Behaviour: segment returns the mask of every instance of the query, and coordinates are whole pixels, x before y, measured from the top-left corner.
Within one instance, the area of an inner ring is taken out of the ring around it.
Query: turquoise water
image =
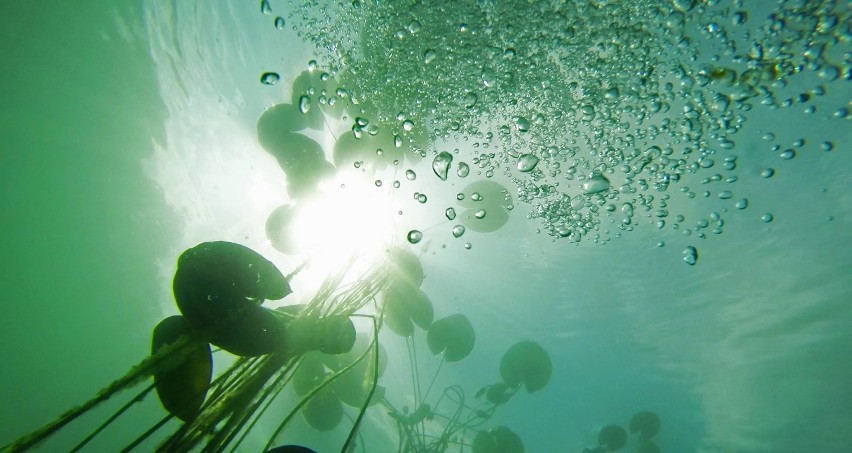
[[[279,163],[258,143],[258,120],[270,106],[297,101],[292,84],[315,59],[318,71],[338,72],[366,102],[345,118],[326,109],[326,126],[305,133],[321,145],[327,159],[353,175],[335,195],[348,201],[312,212],[319,221],[303,228],[321,233],[300,238],[319,262],[292,280],[295,302],[305,302],[348,244],[392,240],[419,256],[426,276],[422,288],[434,305],[435,319],[464,313],[477,333],[473,353],[460,362],[442,364],[431,398],[448,385],[459,384],[471,400],[479,388],[500,381],[499,359],[517,341],[534,340],[549,353],[554,371],[547,387],[502,404],[484,427],[507,426],[521,438],[528,452],[579,451],[597,445],[600,428],[613,423],[626,427],[633,413],[649,409],[660,416],[663,428],[653,441],[664,451],[846,451],[852,440],[852,366],[850,360],[852,205],[849,194],[850,8],[845,2],[769,2],[739,7],[735,2],[636,2],[636,11],[616,2],[576,2],[587,9],[540,15],[543,3],[507,8],[496,2],[462,2],[438,12],[424,4],[300,5],[272,1],[267,15],[253,2],[44,2],[2,5],[2,183],[7,205],[2,216],[3,358],[0,444],[13,441],[89,398],[149,353],[151,328],[164,317],[177,313],[170,287],[178,254],[202,241],[226,240],[246,244],[274,261],[287,275],[306,257],[279,252],[267,232],[267,218],[280,204],[300,202]],[[708,107],[700,125],[677,122],[677,134],[625,139],[651,124],[693,118],[683,99],[670,99],[670,110],[650,111],[642,124],[631,109],[655,102],[642,96],[665,88],[631,85],[658,73],[605,73],[601,69],[629,69],[630,59],[611,57],[621,51],[648,58],[671,72],[654,80],[703,93],[724,93],[730,107]],[[334,161],[335,148],[361,115],[405,138],[407,155],[397,165],[369,156],[359,168]],[[645,152],[652,146],[693,149],[680,179],[661,192],[653,184],[662,173],[639,168],[630,188],[620,161],[601,168],[607,147]],[[389,364],[380,382],[393,406],[415,408],[406,341],[385,328],[380,336]],[[91,451],[119,450],[165,414],[151,395],[90,444]],[[507,223],[476,224],[456,194],[485,179],[505,187],[513,203],[486,196],[488,221],[507,211]],[[339,451],[352,423],[346,419],[329,433],[318,433],[299,417],[280,439],[326,451]],[[370,408],[361,430],[366,451],[395,451],[398,443],[396,425],[385,409]],[[656,14],[641,18],[650,30],[682,27],[691,41],[660,44],[652,34],[611,34],[616,27],[590,20],[627,20],[645,6]],[[42,451],[66,451],[123,403],[111,401],[42,444]],[[762,38],[764,78],[744,95],[746,63],[728,63]],[[295,397],[290,393],[242,447],[258,452]],[[428,352],[424,331],[415,332],[420,386],[426,387],[441,361]],[[595,170],[610,183],[599,211],[597,194],[565,168],[581,157],[575,171],[591,180]],[[541,208],[563,195],[589,204],[557,215]],[[445,182],[430,167],[437,151],[448,151],[455,159]],[[693,80],[686,87],[670,64],[678,60]],[[736,133],[712,127],[723,110]],[[540,174],[526,170],[524,154],[536,154]],[[404,238],[413,228],[423,232],[422,241],[409,245]],[[460,160],[473,167],[465,179],[455,173]],[[259,82],[266,71],[280,76],[274,86]],[[694,266],[683,261],[689,246],[698,252]],[[737,68],[736,82],[725,82],[727,66]],[[450,233],[457,223],[467,227],[459,239]],[[458,221],[446,220],[447,207],[458,210]],[[443,429],[438,416],[423,431]],[[549,154],[550,143],[571,156]],[[346,75],[343,59],[360,73]],[[388,198],[377,207],[360,201]],[[738,45],[726,54],[726,39]],[[139,448],[154,450],[155,439]],[[412,156],[419,145],[426,157]]]

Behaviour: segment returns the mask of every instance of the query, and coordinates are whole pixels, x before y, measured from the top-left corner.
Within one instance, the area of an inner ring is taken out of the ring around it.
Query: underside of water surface
[[[6,197],[0,239],[3,298],[0,439],[3,451],[552,452],[844,452],[852,445],[852,277],[852,147],[852,5],[838,0],[310,1],[84,0],[0,5],[2,118],[1,185]]]

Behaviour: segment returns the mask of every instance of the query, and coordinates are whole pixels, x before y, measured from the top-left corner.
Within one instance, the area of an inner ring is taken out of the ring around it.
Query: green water
[[[283,253],[279,235],[267,232],[267,219],[281,204],[302,202],[297,188],[312,191],[312,176],[301,182],[277,162],[256,132],[265,109],[288,102],[325,124],[302,133],[319,143],[328,161],[355,175],[339,193],[346,201],[313,229],[332,250],[302,239],[328,260],[353,242],[371,243],[378,230],[420,257],[435,319],[463,313],[477,333],[471,356],[441,365],[430,403],[444,387],[458,383],[471,401],[479,388],[500,381],[500,358],[518,341],[537,341],[552,358],[552,377],[544,388],[502,404],[483,428],[506,425],[522,439],[527,452],[579,451],[597,445],[600,428],[613,423],[626,427],[634,413],[652,409],[663,421],[655,442],[664,451],[846,451],[852,440],[852,364],[850,360],[852,205],[850,198],[850,7],[844,2],[575,2],[579,6],[517,2],[273,2],[265,14],[255,1],[214,3],[151,1],[51,1],[2,4],[2,153],[0,183],[6,198],[1,236],[3,302],[1,445],[26,434],[87,399],[149,353],[151,330],[163,317],[177,313],[170,289],[178,254],[202,241],[227,240],[252,246],[289,274],[305,257]],[[381,381],[393,406],[415,408],[408,348],[402,338],[385,328],[380,339],[390,358]],[[151,395],[88,446],[91,451],[117,451],[165,414]],[[313,75],[326,71],[360,106],[345,113],[325,105],[317,92],[328,85],[311,78],[316,90],[304,99],[292,85],[314,59]],[[280,440],[338,452],[351,426],[351,420],[320,434],[298,416]],[[361,428],[365,451],[396,451],[399,439],[393,417],[374,406]],[[40,451],[66,451],[123,403],[113,400],[44,443]],[[288,393],[242,448],[257,452],[296,398]],[[429,352],[423,329],[414,334],[420,384],[425,388],[441,362]],[[314,266],[293,280],[294,302],[308,301],[324,271]],[[752,84],[734,55],[764,52],[763,79]],[[296,139],[286,123],[273,122],[273,139],[290,146]],[[391,204],[366,208],[357,202],[387,195]],[[666,81],[691,94],[666,98]],[[389,214],[387,222],[363,225],[358,219]],[[694,92],[707,96],[700,116],[695,110]],[[422,429],[441,432],[438,416]],[[660,161],[671,146],[670,172]],[[676,40],[678,26],[691,40]],[[155,449],[156,438],[139,449]]]

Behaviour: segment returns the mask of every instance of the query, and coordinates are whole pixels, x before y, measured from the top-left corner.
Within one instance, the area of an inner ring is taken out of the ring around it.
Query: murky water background
[[[850,359],[852,207],[848,188],[850,171],[849,84],[849,7],[838,1],[840,39],[832,45],[837,79],[806,70],[775,87],[778,109],[754,101],[731,148],[715,156],[716,168],[683,176],[697,197],[689,198],[673,184],[668,209],[686,218],[681,229],[658,228],[643,212],[628,232],[601,213],[604,246],[584,234],[581,242],[547,235],[563,224],[525,218],[531,204],[519,201],[511,179],[527,178],[513,163],[496,168],[496,177],[517,196],[508,224],[493,233],[468,232],[456,240],[441,213],[472,178],[483,179],[487,168],[474,168],[471,176],[440,181],[429,168],[433,155],[412,166],[430,201],[406,205],[400,224],[424,230],[424,240],[411,250],[421,254],[426,277],[423,287],[441,316],[464,312],[477,330],[477,345],[468,360],[443,366],[437,386],[459,383],[469,393],[498,380],[498,359],[509,346],[523,339],[537,340],[552,356],[554,371],[550,385],[538,393],[520,395],[498,410],[493,423],[512,427],[530,452],[577,451],[596,445],[599,428],[614,422],[624,426],[635,411],[654,410],[664,426],[656,441],[663,451],[843,451],[852,441],[852,363]],[[300,262],[271,248],[265,230],[268,213],[289,199],[281,168],[258,144],[255,125],[266,108],[290,100],[290,82],[326,53],[299,39],[286,3],[271,3],[272,14],[262,14],[255,2],[201,3],[87,1],[0,5],[2,21],[2,191],[7,197],[2,219],[3,359],[0,443],[9,442],[89,397],[148,353],[151,326],[175,310],[169,286],[177,254],[200,241],[223,239],[246,243],[289,270]],[[156,401],[151,398],[92,445],[92,451],[113,450],[162,417]],[[405,346],[397,336],[384,332],[391,363],[382,382],[403,406],[411,383]],[[364,429],[368,451],[391,451],[396,434],[379,410],[369,412]],[[287,433],[323,452],[339,448],[343,429],[318,436],[303,422]],[[44,451],[58,451],[97,425],[97,414],[44,445]],[[472,150],[456,144],[450,122],[438,123],[450,128],[437,142],[444,148],[463,147],[459,159],[473,163]],[[733,199],[719,198],[725,182],[700,183],[715,174],[736,175]],[[721,235],[695,226],[703,220],[714,222],[713,211],[725,218]],[[368,85],[396,69],[389,64],[363,76]],[[429,377],[437,364],[422,347],[420,365]],[[269,87],[258,80],[267,70],[278,73],[281,81]],[[682,250],[696,247],[698,263],[685,265]],[[316,279],[308,273],[293,289],[307,292]],[[722,170],[727,155],[737,155],[735,170]],[[761,6],[741,8],[756,22]],[[273,25],[278,13],[288,18],[283,31]],[[733,207],[741,197],[749,200],[745,210]],[[335,139],[318,135],[328,150]],[[782,158],[785,149],[795,149],[795,158]],[[769,167],[776,173],[769,179],[760,175]],[[496,100],[480,92],[480,103]],[[442,52],[427,61],[439,65]]]

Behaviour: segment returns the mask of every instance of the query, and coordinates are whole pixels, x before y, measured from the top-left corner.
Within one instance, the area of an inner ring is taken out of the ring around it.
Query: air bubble
[[[421,241],[423,237],[423,233],[421,231],[417,230],[412,230],[408,232],[407,237],[408,242],[412,244],[416,244],[420,242]]]
[[[453,221],[456,217],[456,213],[454,209],[455,208],[447,208],[445,211],[445,216],[448,220]]]
[[[453,157],[449,152],[444,151],[437,154],[432,163],[432,168],[435,174],[442,180],[447,180],[448,174],[449,169],[452,163]]]
[[[461,225],[457,225],[452,228],[452,233],[455,238],[458,238],[462,236],[465,232],[465,227]]]
[[[692,246],[687,246],[683,251],[683,260],[686,264],[691,265],[696,265],[698,258],[698,252],[696,248]],[[686,233],[687,229],[683,232]]]
[[[262,74],[260,78],[260,82],[266,85],[275,85],[280,79],[279,73],[271,72],[267,72]]]
[[[520,156],[517,162],[517,169],[522,172],[529,172],[535,169],[539,161],[537,157],[531,154],[524,154]]]

